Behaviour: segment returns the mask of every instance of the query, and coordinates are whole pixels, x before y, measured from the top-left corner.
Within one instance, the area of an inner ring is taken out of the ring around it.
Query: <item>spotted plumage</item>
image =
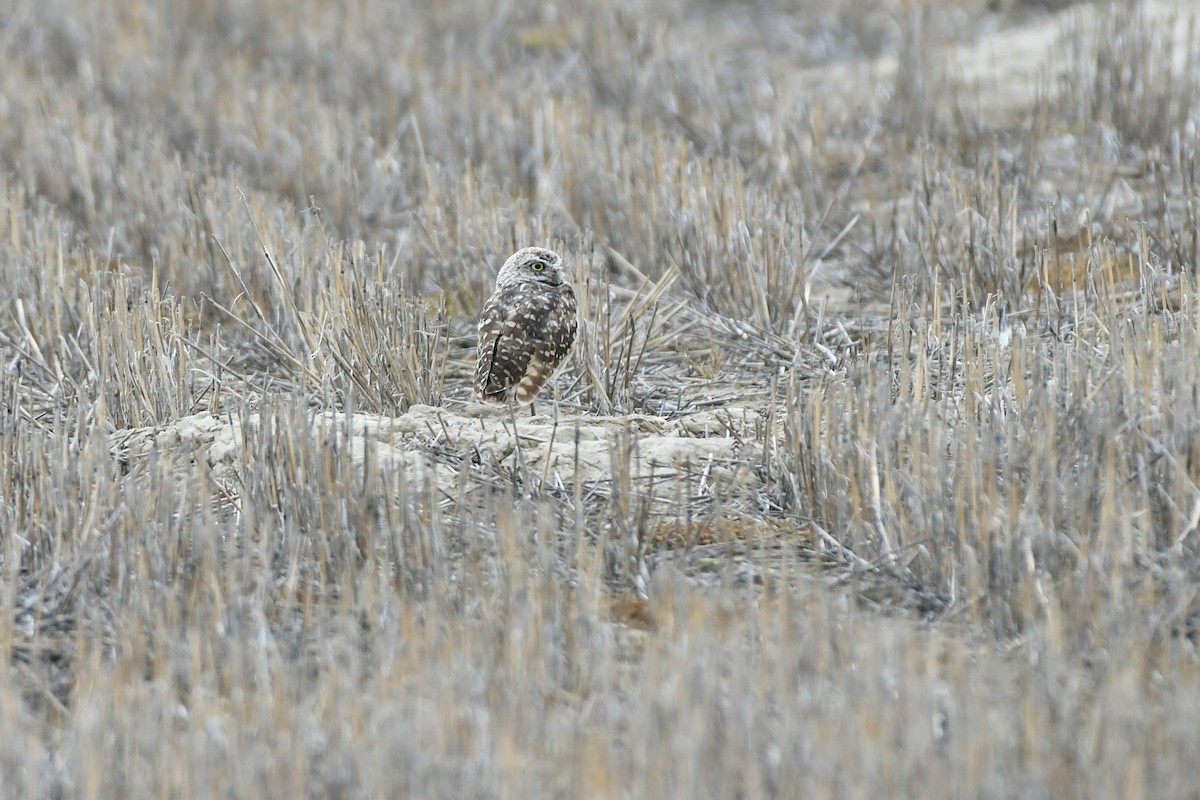
[[[573,290],[564,280],[561,256],[544,248],[531,247],[520,250],[508,258],[498,274],[494,292],[485,304],[479,320],[477,364],[474,382],[474,392],[487,403],[504,404],[513,401],[524,405],[533,401],[570,350],[577,331],[577,303]]]

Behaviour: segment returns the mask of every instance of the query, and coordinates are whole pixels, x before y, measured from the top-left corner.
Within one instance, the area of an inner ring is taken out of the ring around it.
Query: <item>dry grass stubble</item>
[[[1195,35],[1170,4],[932,3],[927,14],[885,1],[740,5],[626,2],[568,7],[450,3],[437,9],[193,0],[168,7],[18,1],[0,25],[0,650],[0,795],[57,796],[1190,796],[1199,741],[1200,415]],[[468,400],[473,318],[507,252],[536,241],[567,254],[581,298],[582,336],[549,401],[516,424]],[[1012,58],[978,59],[1020,41],[1042,71],[1023,90]]]

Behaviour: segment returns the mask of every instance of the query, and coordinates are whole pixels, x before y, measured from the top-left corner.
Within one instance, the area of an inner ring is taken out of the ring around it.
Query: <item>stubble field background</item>
[[[1200,734],[1200,313],[1197,306],[1200,36],[1181,2],[811,0],[415,3],[254,0],[14,0],[0,16],[0,796],[11,797],[1195,797]],[[550,396],[514,420],[470,398],[475,317],[505,256],[528,243],[559,249],[581,299],[581,335]]]

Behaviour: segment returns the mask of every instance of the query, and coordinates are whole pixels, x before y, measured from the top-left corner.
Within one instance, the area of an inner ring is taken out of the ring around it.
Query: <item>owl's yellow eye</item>
[[[536,272],[544,271],[546,265],[542,262],[538,261],[534,261],[529,264],[530,269]]]

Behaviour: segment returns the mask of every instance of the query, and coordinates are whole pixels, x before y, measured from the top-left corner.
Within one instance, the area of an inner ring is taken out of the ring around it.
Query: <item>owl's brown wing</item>
[[[496,292],[485,305],[478,327],[478,348],[474,390],[485,402],[503,404],[511,397],[522,403],[530,402],[538,393],[571,347],[576,333],[576,301],[570,286],[550,286],[542,283],[528,282],[505,287]]]
[[[515,389],[515,398],[518,403],[528,403],[534,400],[566,356],[573,344],[577,329],[577,305],[573,291],[569,285],[564,284],[557,287],[549,287],[552,298],[549,302],[549,313],[540,317],[540,327],[530,335],[529,341],[534,345],[524,373]]]

